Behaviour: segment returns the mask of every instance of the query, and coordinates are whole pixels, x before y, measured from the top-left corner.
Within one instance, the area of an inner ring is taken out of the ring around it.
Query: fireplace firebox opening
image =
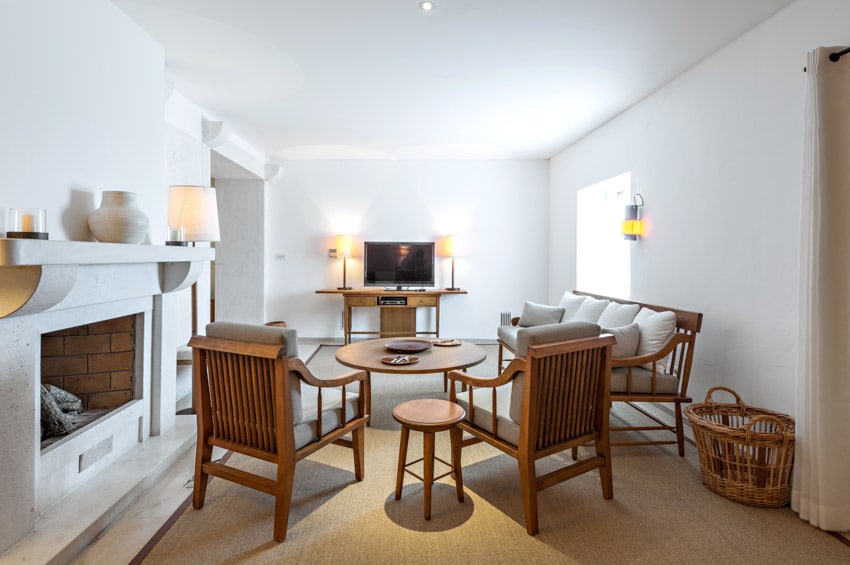
[[[77,414],[70,412],[66,415],[73,423],[72,432],[134,399],[135,381],[136,314],[121,317],[43,334],[41,338],[41,384],[54,386],[79,398],[82,405],[82,411]],[[42,449],[68,434],[42,438]]]

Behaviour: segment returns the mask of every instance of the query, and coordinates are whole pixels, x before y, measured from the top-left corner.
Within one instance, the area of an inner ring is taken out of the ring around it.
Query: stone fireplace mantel
[[[141,450],[150,436],[159,436],[174,427],[176,419],[176,352],[180,335],[175,322],[184,311],[176,292],[192,285],[214,257],[214,248],[17,239],[0,238],[0,443],[3,447],[0,468],[0,554],[35,530],[36,520],[68,493],[84,485],[121,456]],[[135,398],[94,423],[66,437],[47,448],[40,450],[41,335],[59,330],[128,315],[136,316]]]
[[[214,250],[206,247],[189,247],[62,241],[15,239],[0,239],[0,318],[42,312],[71,299],[80,279],[81,271],[91,266],[116,265],[134,265],[152,263],[158,264],[158,281],[160,293],[173,292],[187,287],[197,279],[206,262],[213,259]],[[79,288],[84,293],[107,291],[103,297],[108,298],[113,293],[97,285]]]

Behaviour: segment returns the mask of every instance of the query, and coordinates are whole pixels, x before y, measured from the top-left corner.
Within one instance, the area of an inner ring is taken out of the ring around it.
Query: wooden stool
[[[404,471],[424,482],[424,518],[429,521],[431,514],[431,494],[433,482],[452,473],[456,483],[458,502],[464,502],[461,466],[461,430],[455,425],[465,417],[465,410],[455,403],[439,399],[417,399],[404,402],[393,409],[392,417],[402,425],[395,495],[395,500],[401,499]],[[424,457],[406,464],[409,434],[410,428],[423,433]],[[435,456],[435,432],[449,430],[451,445],[451,464]],[[435,459],[450,467],[450,471],[434,478],[434,463]],[[423,461],[424,477],[419,476],[406,467]]]

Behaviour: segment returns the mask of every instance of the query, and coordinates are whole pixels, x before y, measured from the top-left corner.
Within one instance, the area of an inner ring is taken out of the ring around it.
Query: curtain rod
[[[847,54],[850,53],[850,48],[846,48],[841,51],[835,52],[829,54],[829,60],[833,62],[837,62],[842,56]]]
[[[840,51],[829,53],[828,59],[832,62],[838,62],[843,55],[850,53],[850,48],[846,48]],[[807,72],[807,68],[805,66],[802,71]]]

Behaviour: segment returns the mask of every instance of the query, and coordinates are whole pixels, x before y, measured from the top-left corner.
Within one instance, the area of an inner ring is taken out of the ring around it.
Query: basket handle
[[[748,422],[744,424],[744,429],[746,433],[746,442],[750,444],[752,431],[751,428],[760,421],[769,421],[774,423],[777,425],[778,429],[776,433],[781,433],[783,436],[783,444],[787,444],[789,440],[788,434],[786,433],[787,429],[786,425],[778,417],[767,414],[762,415],[757,415],[751,418]]]
[[[741,399],[739,395],[733,390],[729,388],[722,386],[715,386],[708,389],[705,399],[705,403],[709,404],[713,406],[715,402],[712,397],[713,393],[716,391],[723,391],[728,393],[734,396],[736,404],[740,405],[742,415],[746,414],[746,405]]]

